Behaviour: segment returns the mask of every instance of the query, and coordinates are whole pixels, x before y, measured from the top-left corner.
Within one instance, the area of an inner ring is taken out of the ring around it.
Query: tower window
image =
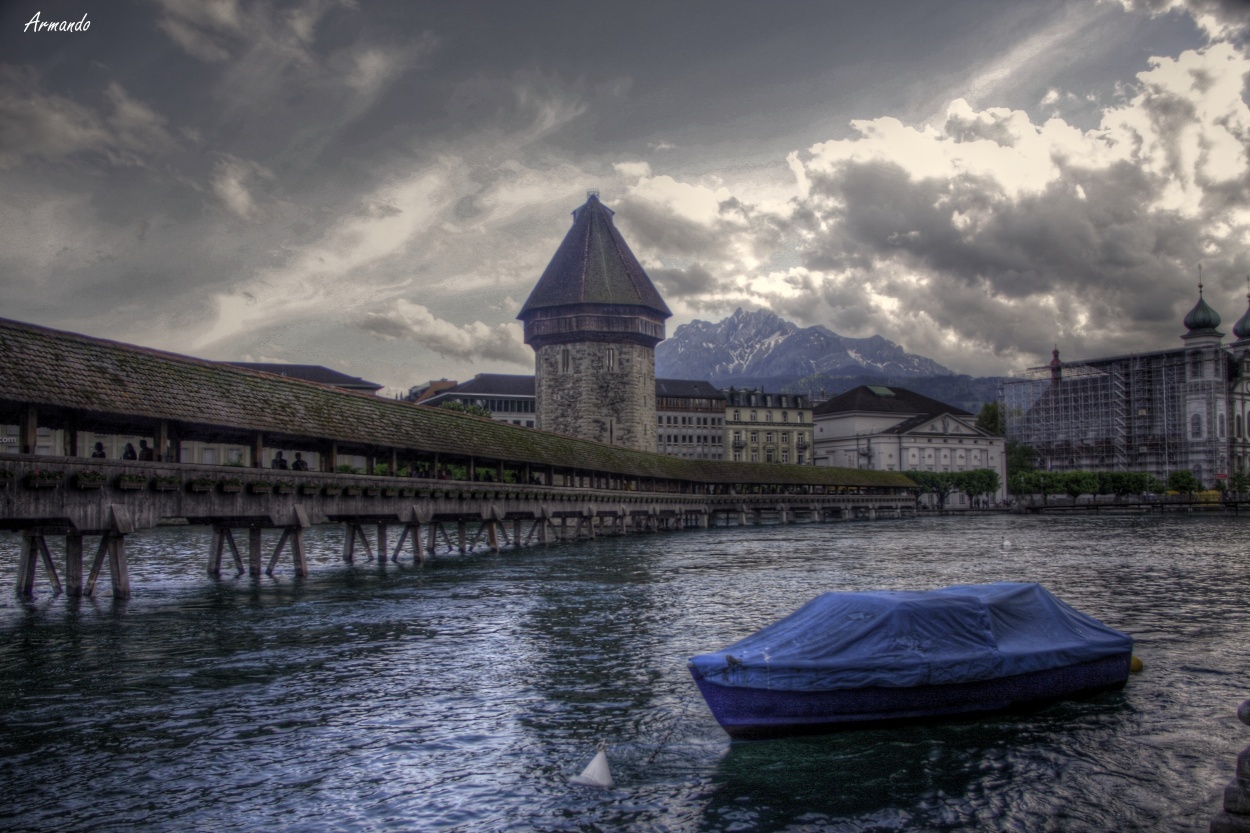
[[[616,371],[616,350],[613,346],[606,348],[605,366],[607,371]]]
[[[571,372],[571,357],[569,348],[566,347],[561,349],[560,358],[560,372],[566,374]]]

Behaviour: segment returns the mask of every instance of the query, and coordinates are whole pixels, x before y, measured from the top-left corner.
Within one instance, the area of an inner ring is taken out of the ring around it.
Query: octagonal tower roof
[[[646,308],[667,319],[672,314],[612,221],[614,212],[600,202],[596,193],[592,191],[584,204],[573,212],[573,224],[519,313],[518,318],[526,318],[527,314],[539,309],[586,304],[617,305]]]

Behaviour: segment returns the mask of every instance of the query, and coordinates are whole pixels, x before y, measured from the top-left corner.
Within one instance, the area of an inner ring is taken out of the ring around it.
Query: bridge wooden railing
[[[247,529],[248,571],[257,577],[262,572],[261,532],[268,527],[284,531],[265,571],[272,574],[283,552],[290,549],[296,575],[308,574],[301,533],[314,523],[346,523],[343,558],[350,562],[359,551],[375,557],[364,528],[377,526],[377,557],[397,559],[407,542],[417,561],[443,544],[465,552],[483,538],[492,551],[500,546],[633,532],[681,529],[718,523],[817,521],[912,514],[915,501],[901,489],[877,487],[780,486],[736,488],[708,485],[697,489],[640,491],[634,482],[619,481],[623,487],[576,486],[428,479],[148,462],[6,454],[0,461],[0,528],[20,532],[23,541],[17,591],[31,596],[39,561],[57,592],[62,589],[47,536],[65,536],[65,573],[70,594],[90,594],[107,560],[115,597],[130,593],[124,536],[173,518],[213,527],[207,572],[219,576],[223,558],[229,552],[241,573],[245,564],[232,530]],[[83,577],[83,536],[101,536],[87,579]],[[392,553],[387,528],[403,528]]]

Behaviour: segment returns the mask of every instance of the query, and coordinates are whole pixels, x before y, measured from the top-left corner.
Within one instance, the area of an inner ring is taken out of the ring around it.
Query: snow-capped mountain
[[[781,383],[818,374],[826,376],[862,376],[919,377],[952,375],[952,371],[925,357],[908,353],[897,345],[879,336],[859,339],[843,337],[822,326],[801,328],[767,310],[746,312],[739,308],[729,317],[715,324],[699,320],[678,327],[673,335],[656,347],[656,374],[663,378],[704,379],[716,384],[755,384],[764,379],[774,379]]]

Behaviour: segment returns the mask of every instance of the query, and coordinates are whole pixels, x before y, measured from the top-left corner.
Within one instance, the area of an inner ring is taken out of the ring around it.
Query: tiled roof
[[[535,384],[533,375],[478,373],[473,379],[441,392],[440,396],[456,394],[474,394],[508,396],[535,396]]]
[[[696,380],[662,379],[658,378],[655,381],[655,390],[657,397],[718,399],[723,401],[726,396],[707,381]]]
[[[10,403],[60,407],[133,418],[138,429],[145,420],[174,420],[188,425],[241,429],[298,438],[321,439],[559,467],[619,473],[630,476],[710,483],[737,483],[908,486],[911,481],[895,473],[781,465],[688,460],[597,443],[314,383],[0,318],[0,398]]]
[[[943,414],[962,416],[971,416],[969,412],[903,388],[861,385],[824,402],[813,411],[813,417],[852,412],[898,414],[929,418]]]
[[[272,363],[222,362],[227,365],[272,373],[283,376],[346,388],[364,390],[380,390],[383,385],[345,374],[335,370],[318,365]]]
[[[613,212],[591,194],[585,204],[573,212],[574,223],[519,313],[518,318],[524,319],[529,312],[541,308],[586,304],[641,306],[658,312],[666,318],[672,314],[612,221]]]
[[[530,375],[498,374],[481,373],[471,380],[439,392],[438,397],[452,397],[457,394],[473,394],[487,396],[502,396],[535,397],[534,377]],[[724,394],[708,382],[697,380],[658,379],[654,380],[656,396],[687,398],[725,399]]]

